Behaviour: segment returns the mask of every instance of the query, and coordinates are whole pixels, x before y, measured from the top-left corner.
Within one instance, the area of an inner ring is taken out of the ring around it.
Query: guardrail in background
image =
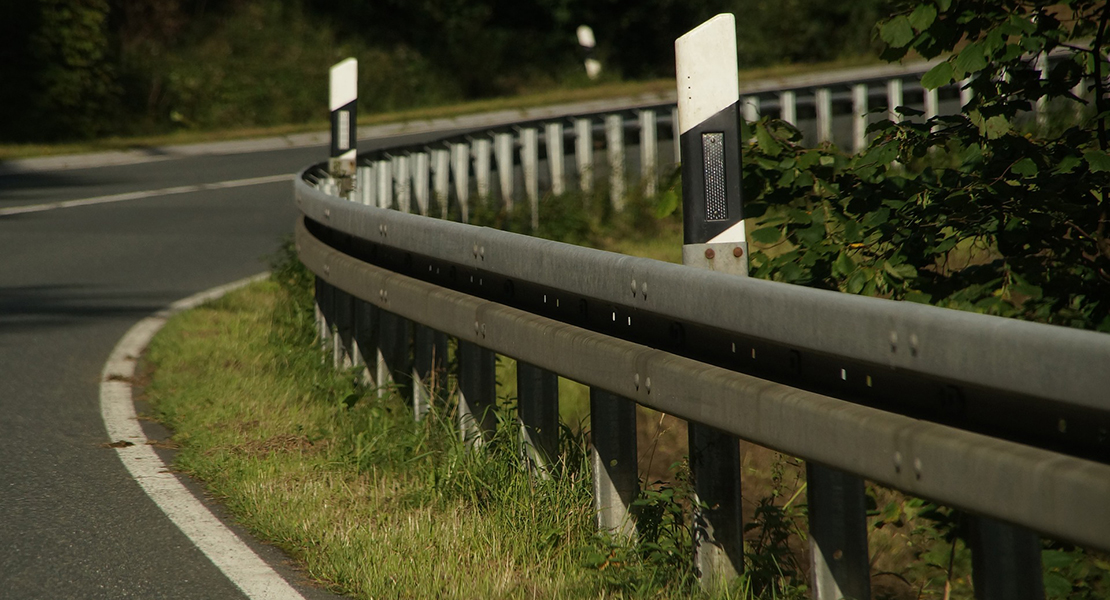
[[[524,122],[447,137],[431,145],[401,146],[361,156],[356,188],[345,199],[320,166],[309,168],[294,183],[303,218],[295,232],[301,260],[316,274],[321,338],[331,341],[337,364],[368,365],[368,376],[376,383],[412,380],[414,412],[419,419],[434,397],[435,378],[443,381],[447,335],[458,339],[460,432],[474,444],[491,428],[487,409],[495,403],[494,352],[518,360],[519,409],[528,450],[541,465],[556,446],[557,374],[591,386],[595,503],[601,526],[620,535],[635,535],[628,509],[636,493],[635,402],[822,465],[812,486],[832,489],[862,485],[861,477],[974,513],[976,586],[986,598],[1041,598],[1038,533],[1098,549],[1110,549],[1110,336],[744,278],[614,254],[428,217],[429,214],[467,219],[472,198],[494,198],[511,207],[522,189],[536,224],[541,195],[567,190],[565,151],[572,148],[578,187],[591,191],[603,173],[616,208],[625,188],[629,157],[638,157],[642,185],[650,186],[660,163],[672,159],[677,144],[675,111],[669,104]],[[933,100],[914,82],[930,65],[854,71],[850,76],[831,74],[804,85],[747,92],[744,106],[797,117],[812,105],[816,139],[827,139],[843,119],[858,134],[863,101],[879,90],[891,107],[918,100],[943,112],[962,92],[954,87],[942,89]],[[866,530],[836,525],[863,522],[852,494],[809,496],[814,556],[833,557],[815,566],[816,598],[868,597]],[[672,156],[660,158],[659,146],[671,146]],[[852,110],[836,112],[850,94]],[[605,160],[593,154],[600,141]]]

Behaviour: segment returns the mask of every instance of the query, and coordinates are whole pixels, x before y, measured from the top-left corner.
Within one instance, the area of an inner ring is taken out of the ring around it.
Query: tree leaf
[[[1027,157],[1022,159],[1015,163],[1011,169],[1012,173],[1028,177],[1036,175],[1038,171],[1036,164],[1032,159]]]
[[[893,47],[900,48],[908,45],[914,38],[914,31],[909,19],[903,15],[899,15],[883,24],[880,30],[880,36],[883,41]]]
[[[1098,150],[1088,150],[1083,152],[1084,158],[1087,162],[1092,173],[1093,172],[1110,171],[1110,156],[1105,152]]]
[[[757,242],[765,244],[772,244],[777,242],[781,239],[782,235],[781,231],[776,227],[765,227],[753,231],[750,235]]]
[[[977,42],[972,42],[963,49],[956,58],[955,65],[956,77],[963,78],[966,74],[976,72],[983,69],[988,65],[983,50],[983,46]]]
[[[911,13],[908,19],[913,28],[918,31],[923,31],[933,24],[937,15],[937,9],[933,6],[929,4],[921,4]]]
[[[952,82],[953,78],[953,71],[952,66],[949,61],[944,61],[931,68],[921,79],[921,85],[928,89],[936,89]]]
[[[769,155],[774,156],[778,156],[782,151],[782,146],[770,133],[767,129],[764,123],[759,123],[756,129],[756,138],[759,148]]]

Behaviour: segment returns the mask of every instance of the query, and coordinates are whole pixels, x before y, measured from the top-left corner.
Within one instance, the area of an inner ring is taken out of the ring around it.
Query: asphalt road
[[[105,598],[243,598],[242,594],[164,515],[127,473],[109,442],[99,408],[99,376],[111,349],[135,322],[183,297],[264,271],[281,238],[291,232],[296,213],[290,181],[19,214],[0,214],[0,598],[24,599]],[[138,191],[292,173],[325,157],[325,148],[301,148],[219,156],[200,156],[122,166],[0,175],[0,209]],[[304,582],[278,551],[246,540],[308,599],[332,597]]]

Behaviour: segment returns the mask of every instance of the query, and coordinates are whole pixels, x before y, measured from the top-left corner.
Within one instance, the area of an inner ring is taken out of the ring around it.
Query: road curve
[[[103,598],[241,598],[245,597],[150,500],[110,448],[98,401],[101,371],[116,341],[137,321],[186,296],[261,272],[283,236],[290,234],[296,213],[289,181],[161,195],[122,201],[14,214],[3,209],[136,192],[290,174],[326,156],[323,146],[222,155],[212,154],[133,164],[57,171],[6,172],[0,176],[0,598],[26,599]],[[308,599],[334,597],[307,583],[276,550],[240,536]],[[195,482],[183,482],[201,496]],[[147,431],[153,439],[165,432]]]

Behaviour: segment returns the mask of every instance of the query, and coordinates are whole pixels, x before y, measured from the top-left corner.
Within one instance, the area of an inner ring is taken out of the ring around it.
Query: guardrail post
[[[348,58],[332,66],[329,72],[329,106],[331,117],[331,142],[328,173],[336,180],[338,186],[337,195],[346,198],[354,191],[357,147],[357,59]]]
[[[639,492],[639,483],[637,471],[637,451],[635,402],[596,388],[590,388],[591,437],[592,443],[591,453],[594,499],[599,529],[626,540],[635,536],[636,530],[630,509]]]
[[[817,138],[819,143],[833,142],[832,127],[832,115],[831,92],[828,88],[817,88],[814,93],[815,97],[816,113]]]
[[[359,195],[359,200],[362,205],[373,205],[375,200],[376,192],[374,181],[374,171],[371,165],[358,167],[356,171],[356,184]]]
[[[903,83],[901,79],[893,78],[887,81],[888,118],[893,122],[897,123],[902,121],[902,117],[897,109],[904,104],[903,91]]]
[[[797,111],[796,92],[792,90],[786,90],[779,93],[780,107],[780,119],[792,125],[797,125]]]
[[[415,198],[419,214],[425,216],[429,215],[430,171],[429,156],[427,152],[413,153],[413,194]]]
[[[678,39],[675,45],[681,139],[684,230],[683,264],[745,276],[747,272],[747,249],[742,210],[739,94],[735,18],[729,13],[714,17]],[[692,524],[695,569],[702,587],[709,589],[718,588],[736,579],[743,568],[743,528],[741,507],[739,439],[701,423],[688,423],[690,471],[695,495]]]
[[[545,140],[547,157],[551,174],[551,192],[555,195],[560,195],[566,192],[565,176],[563,123],[557,121],[545,123]]]
[[[971,87],[972,79],[970,78],[963,79],[960,83],[960,99],[961,107],[964,108],[970,103],[973,98],[974,93]]]
[[[852,86],[853,112],[852,116],[853,128],[853,148],[855,152],[861,152],[867,145],[868,105],[868,84],[864,83],[859,83]]]
[[[656,111],[652,110],[643,110],[639,112],[641,164],[641,178],[645,186],[645,194],[649,197],[656,196],[658,179],[657,170],[658,157]]]
[[[807,461],[807,487],[809,518],[811,579],[814,600],[870,599],[870,571],[867,533],[865,488],[862,478]]]
[[[438,396],[446,373],[446,360],[447,346],[446,335],[418,323],[414,323],[413,364],[413,404],[414,418],[418,421],[423,419]]]
[[[533,471],[549,474],[551,466],[558,456],[559,404],[558,376],[554,373],[521,361],[517,361],[517,380],[518,406],[524,454]]]
[[[758,96],[751,95],[742,97],[742,111],[744,120],[752,124],[760,119],[760,101]]]
[[[512,133],[503,132],[495,134],[495,150],[502,200],[507,211],[511,212],[514,206],[514,182],[515,178],[514,153],[514,142]]]
[[[379,339],[379,326],[378,319],[379,309],[371,303],[359,299],[355,299],[354,307],[353,342],[356,349],[356,366],[363,366],[363,383],[376,383]]]
[[[605,116],[605,129],[609,170],[610,200],[611,204],[616,211],[623,210],[625,195],[625,157],[623,119],[622,114],[611,114]]]
[[[494,410],[496,403],[496,357],[494,352],[472,343],[459,339],[458,344],[458,377],[459,395],[458,412],[460,439],[472,446],[480,445],[491,437],[496,428],[496,417]]]
[[[439,207],[441,218],[446,219],[448,212],[450,185],[450,151],[447,149],[435,149],[431,151],[432,160],[433,182],[433,191],[435,200]]]
[[[521,148],[521,162],[526,196],[529,202],[531,213],[532,230],[538,229],[539,213],[538,167],[538,133],[535,127],[527,127],[520,130]]]
[[[924,89],[924,118],[927,120],[934,118],[939,114],[939,96],[938,89]]]
[[[575,153],[577,170],[579,181],[579,187],[582,192],[588,193],[593,190],[593,149],[592,124],[590,118],[579,118],[574,120],[575,140]]]
[[[377,312],[378,332],[378,349],[376,375],[379,398],[389,391],[385,388],[392,387],[400,391],[411,372],[410,349],[411,322],[382,308]]]
[[[398,209],[403,213],[411,213],[411,180],[408,154],[392,157]]]
[[[987,517],[977,516],[971,518],[972,577],[976,600],[1044,600],[1044,591],[1041,558],[1041,546],[1039,538],[1034,532]]]
[[[472,141],[472,151],[474,159],[474,164],[475,180],[478,197],[484,201],[488,201],[491,195],[491,140],[485,137],[480,137]]]
[[[469,220],[469,146],[464,143],[452,144],[453,159],[451,167],[454,177],[456,196],[459,204],[461,221],[466,224]]]
[[[333,310],[335,325],[335,334],[333,340],[333,364],[336,369],[346,369],[353,365],[352,355],[353,341],[353,312],[352,297],[344,291],[338,288],[333,288]]]
[[[392,208],[393,202],[393,167],[391,159],[377,161],[377,206],[380,208]]]
[[[331,286],[324,280],[318,276],[315,279],[315,292],[314,296],[315,318],[317,330],[317,334],[321,350],[326,350],[329,341],[331,328],[330,324],[331,316],[331,309],[329,299]]]

